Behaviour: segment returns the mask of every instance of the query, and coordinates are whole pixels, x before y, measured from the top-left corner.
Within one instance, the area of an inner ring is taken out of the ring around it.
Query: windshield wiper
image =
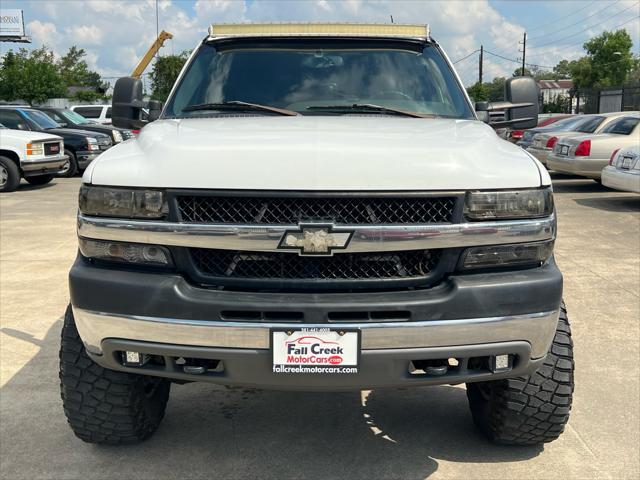
[[[388,107],[372,104],[356,104],[316,106],[311,106],[307,107],[307,110],[314,111],[325,111],[348,112],[374,112],[389,113],[418,118],[435,118],[435,115],[425,114]]]
[[[297,112],[270,106],[234,100],[235,101],[227,101],[219,103],[205,103],[188,106],[182,109],[183,112],[209,110],[234,110],[232,111],[253,110],[266,111],[287,116],[295,116],[299,115]]]

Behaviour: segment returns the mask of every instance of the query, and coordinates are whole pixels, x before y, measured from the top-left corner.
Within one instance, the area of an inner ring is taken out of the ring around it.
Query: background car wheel
[[[76,436],[88,443],[109,444],[113,445],[138,443],[150,437],[157,429],[164,415],[169,396],[171,383],[165,379],[110,370],[102,367],[89,358],[76,328],[71,306],[66,310],[62,332],[60,355],[60,383],[63,406],[68,422]]]
[[[78,167],[77,160],[73,152],[69,150],[65,149],[64,153],[68,156],[68,160],[63,166],[57,175],[61,177],[73,177],[78,171]]]
[[[14,161],[9,158],[0,155],[0,192],[13,192],[18,188],[21,176],[18,168]]]
[[[559,437],[568,421],[570,412],[574,387],[574,372],[573,349],[570,327],[565,308],[563,303],[553,342],[541,367],[530,376],[495,381],[471,383],[467,384],[467,394],[474,422],[484,435],[496,443],[516,445],[537,445],[555,440]]]
[[[48,183],[52,180],[53,176],[54,175],[37,175],[39,176],[25,177],[25,179],[29,184],[36,185],[42,185]]]

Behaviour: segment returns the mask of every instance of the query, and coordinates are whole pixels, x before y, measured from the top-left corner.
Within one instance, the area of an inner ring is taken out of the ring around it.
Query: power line
[[[551,22],[543,24],[538,25],[528,29],[530,31],[534,31],[548,26],[557,23],[562,20],[582,11],[594,4],[598,0],[595,0],[580,9],[572,11],[572,12]]]
[[[564,40],[574,37],[579,34],[589,30],[596,26],[601,24],[618,15],[630,9],[630,8],[638,6],[640,2],[637,2],[609,17],[599,22],[571,35],[545,43],[530,48],[540,48]]]
[[[480,49],[477,49],[471,52],[467,55],[451,63],[456,64],[465,60],[470,57],[474,54],[480,51]]]
[[[498,54],[492,52],[485,49],[484,52],[504,60],[519,64],[521,63],[519,60],[508,58]],[[524,65],[532,67],[551,69],[553,68],[552,66],[548,66],[530,63],[525,62]]]
[[[531,38],[530,40],[536,40],[542,38],[548,37],[560,32],[565,31],[570,28],[598,14],[599,13],[612,7],[622,0],[618,0],[611,4],[610,4],[586,17],[583,18],[578,21],[573,23],[551,33],[546,33],[546,34]]]

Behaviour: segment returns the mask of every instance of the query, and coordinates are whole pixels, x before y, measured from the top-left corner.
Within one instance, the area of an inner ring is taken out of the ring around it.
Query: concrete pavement
[[[438,387],[403,390],[343,393],[293,393],[224,388],[206,384],[174,385],[165,420],[153,439],[134,447],[100,447],[85,444],[75,438],[66,424],[58,391],[57,362],[61,316],[68,301],[67,272],[76,254],[75,215],[79,179],[59,179],[40,189],[24,185],[18,192],[0,195],[0,477],[8,479],[201,478],[241,479],[260,478],[444,479],[449,478],[492,479],[538,479],[639,478],[640,410],[640,196],[607,190],[589,180],[555,177],[559,229],[556,256],[565,277],[565,298],[573,328],[576,362],[576,393],[569,427],[559,440],[542,448],[509,448],[490,445],[475,431],[467,407],[464,387]]]

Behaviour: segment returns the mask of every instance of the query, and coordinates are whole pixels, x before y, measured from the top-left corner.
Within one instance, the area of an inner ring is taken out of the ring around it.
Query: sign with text
[[[17,9],[0,9],[0,37],[25,37],[23,10]]]

